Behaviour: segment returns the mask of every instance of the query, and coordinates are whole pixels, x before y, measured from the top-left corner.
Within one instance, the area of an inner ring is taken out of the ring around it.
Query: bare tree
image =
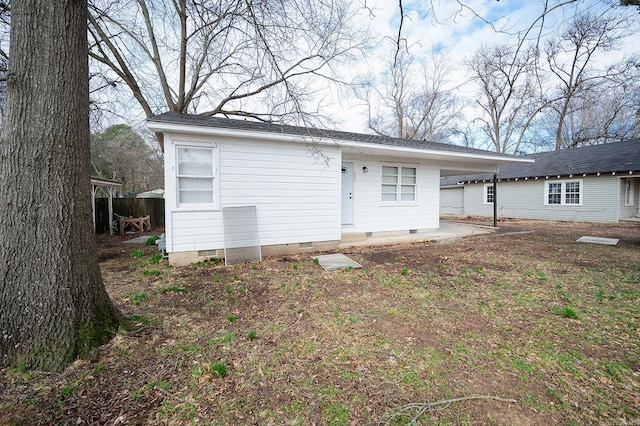
[[[552,103],[556,123],[554,135],[555,149],[577,146],[609,138],[620,138],[619,129],[606,123],[615,121],[617,115],[622,111],[625,95],[625,86],[633,86],[631,79],[624,77],[633,71],[638,63],[637,58],[630,58],[621,63],[612,65],[602,56],[616,49],[621,39],[628,35],[629,23],[627,17],[595,15],[586,13],[574,17],[559,35],[547,41],[545,45],[545,53],[555,92],[554,96],[557,100]],[[596,123],[601,123],[598,130],[593,129]],[[599,115],[605,120],[592,120]],[[609,95],[616,93],[623,95],[618,97]],[[594,114],[596,108],[599,112]]]
[[[90,8],[90,55],[95,65],[101,65],[106,87],[125,85],[148,117],[167,111],[231,115],[267,121],[289,121],[314,118],[306,111],[315,111],[317,107],[307,107],[316,93],[311,79],[322,78],[341,83],[336,67],[363,46],[366,36],[351,22],[354,16],[351,3],[335,0],[263,0],[259,1],[237,0],[208,1],[204,0],[124,0],[120,1],[94,0]]]
[[[566,115],[562,125],[561,148],[566,148],[614,142],[625,139],[640,137],[640,81],[637,75],[628,74],[624,81],[601,81],[590,92],[588,96],[574,98],[570,112]],[[555,138],[558,127],[558,112],[554,109],[548,108],[542,115],[535,125],[541,141],[550,141],[544,148],[552,150],[556,149]]]
[[[533,78],[535,69],[536,51],[533,47],[525,50],[519,47],[513,48],[503,45],[492,47],[484,47],[478,50],[466,63],[472,72],[472,78],[478,86],[478,96],[476,103],[483,114],[475,120],[481,124],[481,128],[489,144],[497,153],[518,153],[526,135],[536,115],[544,108],[545,104],[541,99]]]
[[[368,126],[376,133],[381,135],[421,140],[444,141],[452,134],[460,117],[461,109],[460,103],[448,78],[451,71],[450,63],[444,50],[434,46],[427,59],[419,61],[404,48],[394,50],[385,62],[386,70],[376,78],[372,77],[365,85],[365,89],[357,94],[368,105]]]
[[[61,0],[54,2],[35,0],[13,2],[6,107],[3,126],[0,132],[0,202],[3,207],[0,217],[0,283],[0,366],[23,364],[30,368],[59,372],[78,356],[91,354],[92,348],[107,341],[118,328],[119,317],[105,290],[95,252],[91,208],[88,108],[87,3],[81,0]]]

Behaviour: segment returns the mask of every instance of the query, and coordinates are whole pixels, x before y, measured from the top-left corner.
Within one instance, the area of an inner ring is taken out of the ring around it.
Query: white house
[[[439,228],[439,189],[441,176],[478,172],[494,172],[499,164],[526,162],[530,160],[452,145],[238,120],[173,113],[165,113],[149,120],[148,127],[155,132],[163,132],[165,137],[165,203],[166,247],[171,264],[187,264],[210,256],[224,256],[224,249],[257,246],[267,255],[291,252],[329,250],[347,242],[380,236],[419,234]]]
[[[500,166],[497,176],[497,195],[494,190],[492,173],[442,177],[441,182],[442,188],[440,202],[442,214],[493,216],[495,198],[498,217],[593,222],[615,222],[640,218],[640,138],[620,142],[533,154],[524,157],[534,159],[534,163],[509,164]]]

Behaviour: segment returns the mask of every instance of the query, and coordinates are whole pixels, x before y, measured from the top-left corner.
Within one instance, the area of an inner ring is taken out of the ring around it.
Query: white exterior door
[[[354,163],[348,162],[343,162],[341,172],[341,223],[344,225],[353,224],[353,177]]]

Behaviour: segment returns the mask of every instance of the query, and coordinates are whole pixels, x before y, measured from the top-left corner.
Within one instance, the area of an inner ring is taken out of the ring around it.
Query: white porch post
[[[108,201],[109,225],[109,229],[110,235],[113,235],[113,200],[114,186],[109,184],[108,189]]]
[[[92,184],[92,215],[93,219],[94,233],[96,232],[96,213],[95,198],[97,189],[97,185]]]

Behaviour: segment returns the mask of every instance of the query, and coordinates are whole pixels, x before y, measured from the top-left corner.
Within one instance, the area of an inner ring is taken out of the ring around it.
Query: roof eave
[[[302,142],[306,143],[310,141],[325,145],[335,145],[360,151],[366,150],[373,154],[385,152],[400,157],[426,156],[436,159],[448,159],[453,160],[476,159],[498,164],[525,163],[532,163],[536,160],[516,157],[507,157],[498,155],[460,152],[442,150],[422,149],[346,140],[309,135],[300,135],[249,130],[173,123],[149,120],[147,124],[149,129],[155,132],[161,132],[204,135],[220,137],[241,138],[249,136],[255,139],[270,141]]]

